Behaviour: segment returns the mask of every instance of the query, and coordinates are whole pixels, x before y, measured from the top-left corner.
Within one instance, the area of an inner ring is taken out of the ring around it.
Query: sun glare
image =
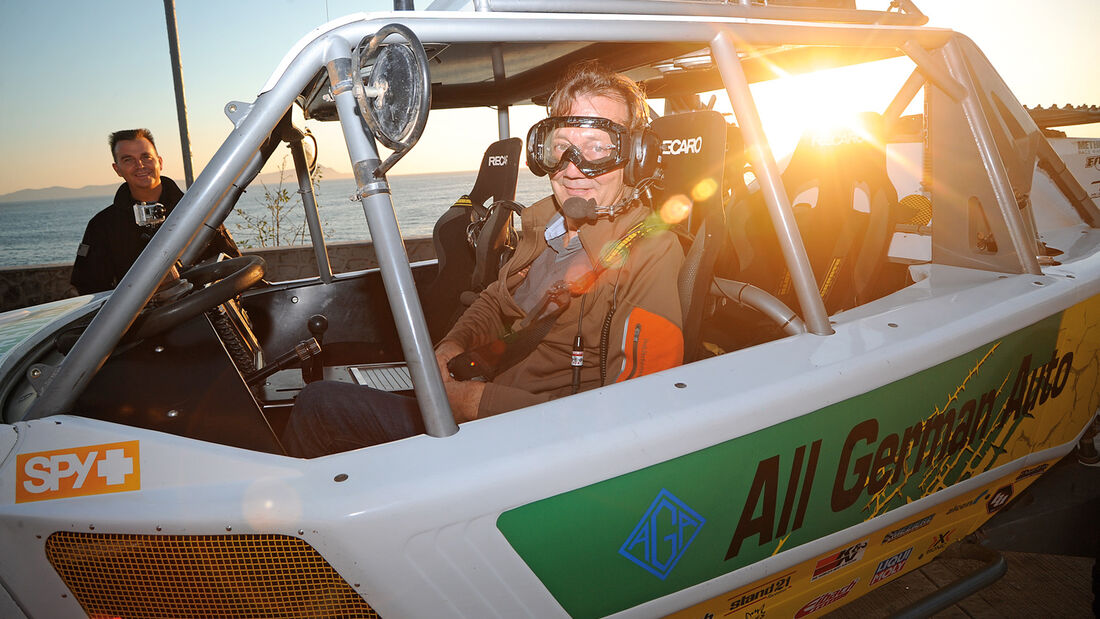
[[[864,138],[868,137],[860,116],[868,112],[879,113],[884,112],[912,69],[912,62],[902,57],[847,67],[791,76],[752,85],[754,99],[774,157],[780,161],[792,152],[802,136],[808,133],[816,140],[835,140],[841,136],[854,134]],[[921,98],[918,94],[905,113],[920,113]],[[733,112],[719,92],[717,110],[724,112]]]

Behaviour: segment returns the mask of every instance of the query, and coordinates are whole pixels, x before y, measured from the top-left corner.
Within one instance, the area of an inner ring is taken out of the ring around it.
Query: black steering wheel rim
[[[261,280],[265,271],[265,262],[261,257],[249,255],[192,267],[180,273],[180,279],[186,279],[194,285],[195,289],[181,298],[142,313],[132,331],[135,337],[141,339],[160,333],[229,300]]]

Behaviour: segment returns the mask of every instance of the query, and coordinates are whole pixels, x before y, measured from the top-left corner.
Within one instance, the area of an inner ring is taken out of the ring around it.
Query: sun
[[[915,66],[908,58],[901,57],[816,72],[789,76],[752,85],[753,96],[773,155],[778,162],[790,155],[802,136],[809,133],[822,139],[840,133],[854,133],[866,138],[862,116],[869,112],[880,114],[884,112]],[[718,93],[715,109],[728,115],[729,120],[737,122],[723,94]],[[906,108],[906,113],[920,113],[922,102],[921,93]]]

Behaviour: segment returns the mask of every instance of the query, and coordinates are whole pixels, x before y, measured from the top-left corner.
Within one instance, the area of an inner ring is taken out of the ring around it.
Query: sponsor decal
[[[879,582],[891,577],[901,572],[912,552],[914,548],[910,547],[880,562],[877,567],[875,572],[870,581],[869,585],[872,586]]]
[[[1019,481],[1023,479],[1043,473],[1049,466],[1048,462],[1039,465],[1023,469],[1014,480]]]
[[[989,514],[993,514],[1009,502],[1013,494],[1013,486],[1010,484],[997,490],[990,498],[987,504],[987,510]]]
[[[769,598],[787,591],[790,586],[791,579],[795,572],[790,572],[758,586],[744,593],[736,593],[729,597],[729,611],[745,610]]]
[[[698,136],[694,138],[680,138],[663,140],[661,146],[661,155],[667,155],[696,154],[701,153],[703,141],[702,136]]]
[[[883,539],[882,543],[889,543],[894,541],[927,525],[932,521],[934,514],[933,514],[894,530],[886,534]]]
[[[508,162],[508,155],[493,155],[488,157],[488,166],[495,167],[506,166]]]
[[[1098,374],[1078,370],[1096,365],[1098,343],[1087,335],[1100,312],[1099,296],[907,377],[789,420],[636,470],[505,511],[497,520],[498,529],[567,612],[576,617],[597,617],[613,614],[712,579],[869,520],[1036,452],[1072,441],[1096,412]],[[662,488],[672,489],[696,513],[707,517],[696,537],[689,525],[675,535],[674,504],[659,510],[657,524],[639,527],[640,512]],[[983,491],[980,487],[945,505],[935,516],[908,518],[882,538],[884,543],[921,536],[930,522],[943,522],[945,509]],[[716,596],[714,608],[724,608],[730,595]],[[933,541],[915,541],[915,553]],[[972,509],[981,510],[988,493]],[[578,580],[592,586],[576,588]]]
[[[1100,140],[1077,140],[1076,142],[1078,150],[1078,154],[1083,154],[1100,153]]]
[[[976,504],[984,497],[988,494],[989,490],[985,489],[984,491],[969,501],[955,505],[946,512],[948,515]]]
[[[22,454],[17,455],[16,503],[20,503],[140,490],[139,440]]]
[[[931,543],[925,552],[925,554],[942,551],[951,541],[951,536],[955,529],[951,529],[941,533],[934,535]]]
[[[864,540],[853,545],[838,551],[819,560],[816,565],[810,581],[813,581],[832,573],[847,566],[857,562],[861,559],[868,544],[868,540]]]
[[[842,588],[826,593],[813,599],[796,612],[795,617],[797,619],[809,615],[830,605],[847,596],[859,581],[858,576]]]
[[[619,550],[620,554],[662,580],[666,578],[694,540],[705,523],[705,519],[666,489],[662,489]]]

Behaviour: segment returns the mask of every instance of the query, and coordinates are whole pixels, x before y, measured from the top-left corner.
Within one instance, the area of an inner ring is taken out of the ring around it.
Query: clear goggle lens
[[[563,169],[571,162],[583,173],[590,177],[605,173],[623,164],[625,160],[624,138],[627,133],[625,128],[607,119],[596,117],[551,117],[536,124],[531,130],[528,146],[535,150],[535,163],[540,167],[543,174],[553,174]]]

